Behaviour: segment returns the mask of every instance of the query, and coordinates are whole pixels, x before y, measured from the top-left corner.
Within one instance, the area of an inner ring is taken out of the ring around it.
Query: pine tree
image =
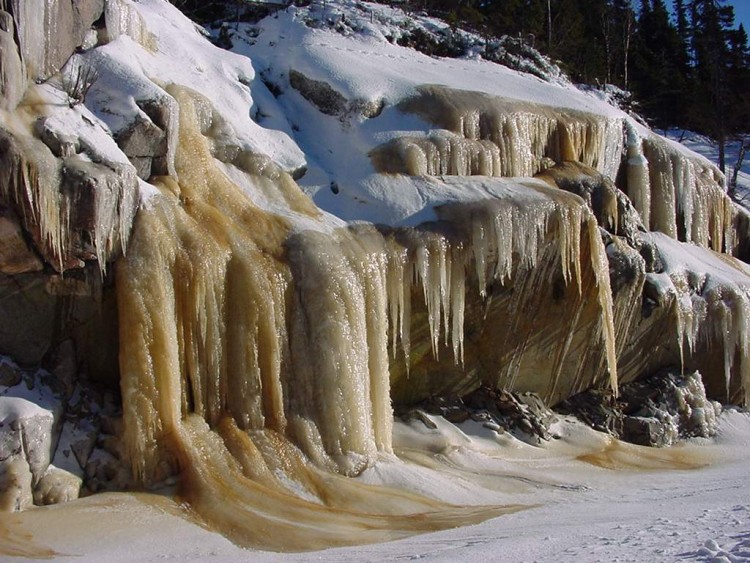
[[[638,23],[634,69],[633,87],[647,116],[651,117],[655,125],[661,127],[684,124],[686,119],[687,105],[684,95],[687,83],[685,72],[680,66],[679,61],[684,58],[684,47],[677,30],[671,23],[668,10],[663,0],[643,0]]]
[[[692,40],[694,54],[693,69],[694,103],[693,107],[694,121],[697,126],[715,138],[719,146],[719,166],[723,173],[726,169],[725,156],[725,148],[728,135],[733,127],[729,125],[735,110],[731,106],[732,93],[731,74],[728,67],[731,54],[729,44],[734,23],[734,12],[732,7],[724,5],[724,0],[692,0],[690,4]]]

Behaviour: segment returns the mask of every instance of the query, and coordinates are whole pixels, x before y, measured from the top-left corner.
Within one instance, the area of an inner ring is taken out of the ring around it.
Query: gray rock
[[[621,290],[629,288],[640,281],[644,277],[645,271],[645,264],[643,258],[633,249],[627,244],[624,238],[612,236],[607,236],[606,248],[609,267],[610,280],[610,284],[613,295],[617,295]]]
[[[318,110],[327,115],[336,116],[345,121],[355,114],[367,118],[378,117],[386,105],[383,100],[368,100],[358,99],[350,101],[326,82],[314,80],[293,69],[289,72],[289,79],[291,87],[298,91],[303,97],[315,106]]]
[[[76,244],[73,250],[77,257],[84,260],[97,259],[101,267],[120,254],[123,242],[127,240],[139,200],[137,181],[133,169],[127,170],[120,165],[90,162],[77,156],[65,158],[62,171],[63,176],[61,189],[70,203],[71,212],[69,228],[76,237]]]
[[[150,179],[152,160],[156,157],[165,157],[167,153],[167,136],[166,132],[144,116],[139,115],[127,128],[117,134],[115,139],[121,149],[137,169],[139,177],[145,180]]]
[[[80,152],[80,144],[78,138],[73,135],[64,134],[47,126],[47,119],[43,118],[37,121],[35,125],[35,130],[40,139],[47,145],[55,156],[60,157],[66,157],[74,155]]]
[[[165,94],[151,99],[136,100],[136,104],[142,112],[135,115],[131,122],[115,134],[115,140],[135,168],[139,178],[146,180],[155,175],[174,175],[174,153],[177,148],[169,144],[176,142],[172,130],[177,127],[175,120],[179,110],[174,99]],[[213,128],[218,117],[209,103],[205,100],[197,102],[197,114],[202,131],[207,134]]]
[[[646,273],[660,273],[664,271],[664,268],[660,253],[657,246],[650,240],[645,237],[641,237],[637,242],[636,247],[645,261]]]
[[[52,411],[41,407],[25,398],[4,396],[0,398],[0,465],[19,456],[24,457],[27,462],[35,483],[40,479],[50,462],[55,440],[55,417]]]
[[[17,385],[21,382],[23,372],[16,364],[6,361],[2,358],[0,358],[0,386],[7,387],[13,387]]]
[[[593,168],[578,162],[566,161],[545,169],[536,176],[559,188],[577,195],[584,199],[597,218],[599,225],[612,234],[625,238],[632,247],[641,233],[645,230],[639,215],[626,195],[615,186],[611,180]]]
[[[30,80],[39,81],[50,77],[62,67],[77,47],[81,46],[93,23],[100,18],[104,7],[104,0],[7,0],[6,8],[13,16],[17,28],[20,50]],[[56,32],[52,33],[45,27],[48,22],[54,22]]]
[[[721,406],[707,399],[701,375],[697,372],[681,375],[673,371],[666,370],[621,386],[617,399],[610,393],[592,389],[570,398],[557,407],[562,412],[575,415],[596,429],[608,432],[626,441],[642,445],[658,447],[671,446],[678,438],[714,436],[718,428],[717,418],[721,411]]]
[[[129,160],[135,169],[138,177],[144,180],[148,180],[156,172],[153,172],[154,159],[147,156],[128,156]]]
[[[671,445],[673,440],[673,433],[671,423],[661,421],[654,417],[643,417],[625,416],[623,419],[623,430],[622,439],[628,442],[646,446],[659,447],[663,447]]]
[[[320,111],[325,114],[335,116],[342,116],[347,110],[348,106],[347,99],[325,82],[314,80],[307,77],[296,70],[292,69],[289,74],[289,79],[291,87],[298,91],[301,95],[316,107]]]

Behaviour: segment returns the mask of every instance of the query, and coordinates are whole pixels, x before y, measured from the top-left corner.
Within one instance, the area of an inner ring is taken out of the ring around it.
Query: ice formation
[[[108,43],[72,59],[102,67],[102,80],[88,101],[102,121],[86,108],[42,117],[37,108],[49,103],[51,86],[35,88],[41,99],[22,104],[5,125],[0,183],[2,197],[19,207],[58,270],[66,270],[70,257],[96,259],[101,267],[122,250],[116,271],[125,449],[139,483],[157,483],[177,471],[182,472],[182,492],[200,517],[241,544],[294,550],[396,538],[410,533],[482,520],[515,507],[454,507],[388,488],[374,491],[346,479],[393,455],[393,400],[407,405],[429,396],[478,386],[535,391],[550,404],[597,384],[616,391],[622,363],[630,379],[644,366],[632,355],[647,336],[679,344],[686,366],[703,350],[720,344],[727,395],[749,389],[747,269],[697,246],[733,252],[735,215],[716,169],[643,130],[623,114],[546,106],[442,86],[409,87],[409,96],[376,97],[399,103],[369,115],[330,116],[297,92],[270,96],[247,61],[199,54],[183,75],[165,65],[171,53],[191,53],[196,29],[156,0],[106,0],[104,7]],[[148,176],[151,192],[135,217],[137,175],[108,133],[127,131],[135,122],[159,128],[166,142],[164,176]],[[585,176],[581,163],[608,178],[607,197],[598,212],[591,201],[557,188],[552,171],[543,179],[529,179],[553,166],[564,176],[564,163],[576,163],[567,172]],[[384,226],[329,216],[342,178],[341,198],[365,208],[392,198],[402,214]],[[640,214],[646,229],[663,231],[651,241],[666,257],[662,268],[647,266],[640,220],[622,235],[627,212]],[[732,275],[713,277],[679,258],[675,238],[690,242],[713,273],[727,268]],[[309,199],[282,166],[326,184]],[[645,285],[659,294],[661,308],[649,321],[640,313]],[[311,140],[291,118],[307,117],[322,130]],[[403,118],[412,130],[389,130],[379,116]],[[161,18],[165,39],[149,32],[146,15]],[[250,120],[251,111],[275,124],[272,133]],[[354,84],[340,100],[374,100],[357,92]],[[292,138],[315,147],[310,161]],[[337,92],[312,71],[309,83]],[[74,129],[73,141],[59,141],[67,128]],[[395,187],[409,191],[410,199],[387,191]],[[319,136],[342,142],[320,147]],[[622,280],[616,276],[619,262],[628,266]],[[30,23],[19,34],[38,33]],[[83,200],[92,214],[80,216]],[[214,91],[222,106],[206,96]]]
[[[609,177],[617,176],[623,144],[621,119],[613,119],[571,110],[562,110],[494,97],[480,93],[459,91],[436,86],[420,87],[420,93],[398,105],[402,111],[419,115],[440,129],[422,138],[402,137],[375,152],[374,159],[383,172],[402,172],[414,175],[478,175],[515,177],[532,176],[544,168],[545,159],[579,161],[598,169]]]
[[[155,38],[148,30],[141,15],[129,0],[106,0],[104,7],[104,12],[107,32],[109,41],[113,41],[122,36],[126,36],[132,39],[147,49],[155,49]]]
[[[64,141],[58,141],[60,156],[56,156],[48,145],[39,138],[41,129],[53,136],[61,132],[55,130],[54,119],[45,120],[37,108],[54,99],[46,99],[42,89],[29,95],[36,101],[22,104],[0,133],[3,150],[0,159],[3,165],[0,174],[0,196],[15,207],[52,266],[62,271],[84,259],[94,256],[103,272],[112,258],[127,248],[127,235],[130,231],[138,203],[137,180],[133,167],[127,162],[113,161],[107,153],[107,143],[101,143],[102,129],[89,123],[90,117],[70,111],[73,120],[63,121],[68,126],[76,122],[80,125],[79,138],[70,131],[63,132]],[[79,155],[67,147],[79,142],[86,145],[88,155]]]
[[[433,353],[437,356],[441,340],[450,341],[455,364],[463,360],[464,302],[470,279],[478,279],[477,292],[486,296],[488,285],[508,283],[513,274],[534,270],[543,258],[558,266],[566,284],[582,284],[582,270],[594,272],[600,322],[596,337],[605,349],[604,361],[616,386],[614,330],[606,260],[595,220],[576,197],[539,185],[528,208],[511,197],[442,209],[445,225],[469,226],[468,233],[421,230],[393,231],[364,227],[327,232],[325,228],[296,232],[294,224],[309,224],[310,214],[289,207],[282,217],[251,204],[213,158],[210,139],[201,134],[200,108],[209,101],[186,89],[171,87],[168,92],[180,103],[179,142],[175,163],[179,181],[166,177],[158,183],[162,192],[140,216],[128,254],[118,268],[123,402],[129,455],[142,482],[156,480],[177,467],[185,471],[228,471],[236,464],[256,464],[259,449],[268,465],[283,463],[264,446],[270,439],[286,452],[301,449],[317,467],[350,475],[359,473],[380,456],[391,452],[392,419],[388,346],[399,347],[408,363],[413,289],[422,290]],[[199,476],[191,483],[210,520],[229,517],[208,503],[207,487],[219,486],[214,477]],[[277,191],[274,200],[296,201],[295,184],[278,181],[265,187]],[[261,158],[245,166],[251,183],[264,184]],[[591,251],[590,264],[583,263],[581,239]],[[235,493],[244,503],[248,493]],[[322,495],[315,487],[305,494]]]
[[[747,265],[728,256],[697,248],[687,249],[661,234],[656,233],[652,235],[657,243],[665,263],[665,274],[650,274],[672,299],[672,307],[676,320],[677,339],[683,365],[689,364],[688,359],[698,354],[699,349],[707,349],[722,359],[719,364],[723,370],[725,388],[721,390],[727,395],[747,404],[750,387],[750,366],[748,362],[750,323],[750,270]],[[739,375],[734,380],[733,373]]]

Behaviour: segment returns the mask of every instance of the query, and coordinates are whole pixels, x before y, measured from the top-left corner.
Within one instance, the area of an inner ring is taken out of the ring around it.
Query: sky
[[[743,23],[746,30],[750,30],[750,0],[731,0],[726,3],[734,6],[735,14],[735,20],[737,27],[741,23]]]
[[[735,17],[735,27],[738,27],[740,23],[743,23],[746,30],[750,33],[750,0],[727,0],[726,4],[734,7]],[[665,1],[666,4],[671,10],[672,6],[672,1]]]

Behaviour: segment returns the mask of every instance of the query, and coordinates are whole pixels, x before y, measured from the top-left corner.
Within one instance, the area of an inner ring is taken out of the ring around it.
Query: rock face
[[[31,249],[25,239],[20,225],[15,215],[6,209],[0,208],[0,271],[4,274],[16,274],[39,271],[43,267],[40,259]]]
[[[75,49],[82,44],[93,23],[103,15],[104,0],[4,0],[2,8],[15,19],[21,57],[24,62],[28,79],[32,81],[42,81],[61,69]]]
[[[114,486],[120,490],[129,484],[122,464],[112,454],[120,455],[115,448],[110,455],[102,449],[114,438],[109,433],[118,431],[110,423],[116,413],[114,404],[92,388],[73,381],[70,390],[60,384],[65,381],[65,368],[61,363],[54,375],[46,372],[24,370],[7,358],[0,356],[0,510],[12,511],[25,509],[33,505],[43,505],[64,502],[78,498],[82,490],[95,491]]]
[[[291,87],[298,91],[303,97],[309,101],[321,112],[325,114],[338,117],[343,121],[354,115],[358,115],[368,118],[376,117],[383,111],[384,103],[380,100],[348,100],[326,82],[314,80],[295,70],[291,70],[289,74],[289,80]]]

